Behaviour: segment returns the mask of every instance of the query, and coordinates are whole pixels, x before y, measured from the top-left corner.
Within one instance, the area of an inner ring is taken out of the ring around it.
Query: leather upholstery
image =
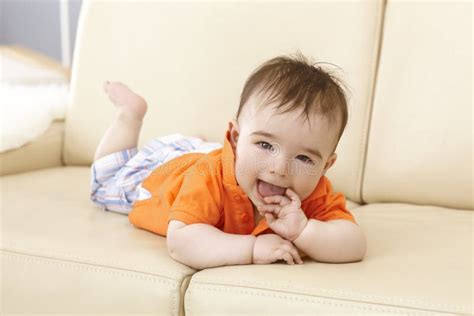
[[[368,203],[381,202],[406,202],[469,209],[474,209],[472,173],[473,156],[472,111],[472,49],[470,43],[472,39],[472,14],[469,3],[457,3],[439,2],[428,5],[422,2],[414,3],[395,2],[388,5],[386,11],[383,44],[372,115],[363,191],[364,201]]]

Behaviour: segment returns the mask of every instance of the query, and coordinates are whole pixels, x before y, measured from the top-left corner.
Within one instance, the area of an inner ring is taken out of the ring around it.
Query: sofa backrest
[[[348,2],[217,2],[85,1],[80,17],[71,84],[72,102],[66,120],[64,159],[66,165],[90,165],[100,139],[112,120],[115,110],[102,90],[104,80],[123,81],[148,100],[149,111],[145,119],[139,145],[155,137],[178,132],[187,135],[204,134],[210,141],[223,142],[228,121],[235,116],[241,91],[248,76],[261,63],[278,55],[294,53],[298,50],[317,61],[333,63],[342,68],[342,72],[333,67],[325,66],[344,80],[349,88],[349,120],[346,131],[338,147],[339,159],[329,174],[335,187],[352,200],[361,202],[361,185],[374,76],[376,69],[380,27],[384,4],[380,1]]]
[[[368,203],[381,202],[396,202],[435,205],[463,209],[473,209],[472,166],[473,162],[472,101],[472,2],[413,2],[389,1],[386,8],[383,36],[369,136],[367,157],[363,185],[363,200]]]

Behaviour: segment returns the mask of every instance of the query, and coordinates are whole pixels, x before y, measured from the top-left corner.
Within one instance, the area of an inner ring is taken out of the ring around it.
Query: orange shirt
[[[166,237],[169,220],[179,220],[186,224],[203,223],[211,225],[227,233],[236,234],[251,234],[255,236],[273,232],[268,226],[264,217],[255,228],[253,206],[250,200],[236,182],[234,164],[235,156],[229,140],[229,132],[227,132],[223,147],[207,154],[201,153],[188,153],[167,162],[154,170],[144,181],[142,186],[150,192],[153,197],[135,202],[129,216],[130,223],[138,227]],[[356,223],[354,217],[345,207],[345,198],[341,193],[333,193],[330,181],[323,175],[314,191],[301,203],[301,207],[308,218],[323,221],[338,219],[345,219]]]

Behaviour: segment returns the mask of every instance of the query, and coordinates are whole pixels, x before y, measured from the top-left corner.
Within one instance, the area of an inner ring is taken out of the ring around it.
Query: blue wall
[[[59,0],[0,0],[0,44],[17,44],[38,51],[59,61],[61,61],[60,11]],[[82,2],[82,0],[68,0],[69,6],[69,24],[70,38],[71,60],[72,61],[78,18]]]

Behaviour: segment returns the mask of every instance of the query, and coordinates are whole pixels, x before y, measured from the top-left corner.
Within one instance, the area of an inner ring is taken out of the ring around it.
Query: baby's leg
[[[147,106],[146,102],[143,98],[136,94],[123,84],[119,82],[107,82],[104,85],[104,89],[107,94],[118,110],[114,119],[111,125],[105,133],[100,142],[96,150],[94,157],[94,161],[109,154],[123,150],[137,147],[138,139],[142,124],[143,118],[147,110]]]

